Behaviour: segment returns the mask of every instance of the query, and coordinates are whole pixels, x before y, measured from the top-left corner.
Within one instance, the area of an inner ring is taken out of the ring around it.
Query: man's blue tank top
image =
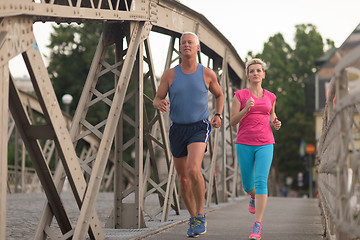
[[[170,112],[170,118],[172,122],[182,124],[187,124],[197,122],[206,119],[208,119],[209,115],[208,106],[208,88],[205,83],[203,69],[203,65],[199,64],[198,65],[196,72],[191,74],[185,74],[181,69],[180,65],[175,66],[175,73],[174,80],[169,88]]]

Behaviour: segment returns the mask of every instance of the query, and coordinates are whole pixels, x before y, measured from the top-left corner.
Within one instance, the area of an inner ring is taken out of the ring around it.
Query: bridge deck
[[[321,240],[323,231],[321,221],[320,212],[317,199],[285,198],[280,198],[270,197],[263,221],[263,234],[262,239],[293,240]],[[226,204],[214,205],[207,209],[208,230],[207,234],[198,238],[210,240],[215,239],[233,239],[244,240],[248,239],[251,226],[254,220],[254,216],[247,212],[248,198],[241,197],[235,201]],[[42,211],[45,200],[45,194],[16,194],[8,195],[7,208],[7,226],[6,239],[32,239],[35,233]],[[188,227],[186,219],[189,217],[184,209],[180,216],[171,216],[171,221],[164,223],[153,221],[147,222],[147,228],[138,230],[110,229],[103,229],[107,240],[123,240],[134,239],[157,240],[169,240],[186,239],[185,235]],[[112,209],[113,193],[100,193],[98,199],[96,206],[99,218],[104,224]],[[70,192],[62,195],[63,200],[66,207],[71,215],[77,216],[77,208]],[[72,222],[76,222],[73,216],[69,216]]]
[[[263,221],[262,239],[291,240],[322,240],[322,228],[319,208],[317,199],[283,198],[269,198],[267,209]],[[230,204],[217,210],[207,213],[208,229],[207,234],[198,238],[201,239],[214,240],[223,239],[231,239],[244,240],[248,239],[252,225],[255,217],[249,213],[247,209],[248,202],[247,199],[234,204]],[[149,236],[143,239],[150,240],[166,240],[171,239],[173,240],[184,239],[184,235],[188,226],[187,223],[182,223],[153,235]]]

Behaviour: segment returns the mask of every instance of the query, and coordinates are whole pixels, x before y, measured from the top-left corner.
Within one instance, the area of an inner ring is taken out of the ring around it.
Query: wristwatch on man
[[[219,113],[215,113],[215,116],[219,116],[219,117],[222,121],[223,118],[221,114]]]

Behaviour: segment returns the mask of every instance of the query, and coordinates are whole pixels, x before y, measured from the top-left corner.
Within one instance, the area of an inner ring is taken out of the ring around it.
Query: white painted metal
[[[38,1],[4,0],[0,7],[0,15],[2,19],[0,27],[0,66],[3,70],[3,76],[8,75],[7,61],[22,53],[30,74],[40,104],[30,103],[32,109],[42,113],[47,123],[43,126],[34,125],[25,110],[25,105],[19,92],[13,83],[7,92],[10,97],[10,104],[17,127],[24,126],[20,132],[48,199],[36,234],[35,239],[58,238],[58,233],[49,227],[55,216],[62,232],[62,238],[84,239],[88,232],[92,239],[104,239],[99,221],[94,210],[94,205],[104,177],[106,163],[114,157],[114,174],[115,187],[114,198],[115,207],[111,226],[118,228],[124,227],[122,220],[124,216],[135,216],[135,224],[130,227],[144,227],[144,205],[145,197],[157,192],[159,200],[158,214],[162,211],[161,220],[168,221],[170,207],[179,213],[179,201],[175,185],[176,175],[167,138],[166,116],[158,112],[152,120],[145,112],[144,102],[152,102],[152,98],[143,94],[144,83],[149,77],[155,94],[157,85],[148,36],[151,30],[169,35],[171,39],[165,69],[180,60],[179,56],[173,59],[173,53],[178,54],[175,43],[183,31],[193,31],[198,34],[202,44],[203,54],[208,55],[208,67],[212,61],[214,69],[222,79],[223,91],[231,89],[230,80],[239,82],[244,74],[244,65],[231,44],[206,18],[178,2],[169,0],[155,1],[142,0],[124,1],[80,1],[66,1],[62,0]],[[100,40],[69,132],[61,112],[32,33],[32,25],[34,21],[79,22],[105,21],[103,35]],[[228,170],[235,161],[223,166],[224,178],[216,180],[215,167],[219,162],[220,151],[229,140],[219,144],[220,137],[232,136],[224,126],[224,132],[215,129],[210,146],[210,158],[203,171],[209,189],[207,199],[207,205],[212,201],[213,189],[216,203],[219,203],[218,189],[223,189],[224,193],[234,192],[238,185],[237,181],[224,182],[228,178]],[[69,180],[74,195],[79,206],[80,212],[76,225],[72,226],[62,205],[60,196],[66,175]],[[37,140],[41,139],[55,140],[61,160],[53,177],[48,167],[47,146],[42,149]],[[86,121],[87,109],[101,100],[110,107],[107,119],[94,125]],[[103,57],[108,47],[118,41],[122,46],[125,39],[128,49],[121,50],[122,54],[113,65],[105,62]],[[106,93],[96,90],[96,84],[105,72],[112,72],[118,81],[114,89]],[[112,142],[115,136],[121,140],[115,142],[114,148],[124,152],[130,145],[135,144],[135,166],[131,167],[123,161],[117,152],[111,153]],[[124,144],[121,139],[121,126],[115,135],[115,129],[125,121],[130,122],[137,129],[132,140]],[[135,119],[131,119],[122,108],[127,99],[134,95],[137,100],[137,114]],[[79,140],[88,140],[91,146],[88,150],[84,149],[80,157],[76,156],[75,149]],[[5,219],[6,203],[0,197],[0,227],[5,228]],[[127,189],[115,186],[124,179],[124,174],[134,177]],[[130,206],[126,206],[120,201],[130,194],[135,194],[135,202]],[[130,80],[135,82],[138,89],[135,94],[127,92]],[[6,144],[1,144],[1,149],[7,149],[8,130],[7,117],[5,136],[1,135],[1,141],[6,138]],[[148,150],[143,167],[143,139],[146,140]],[[0,165],[2,180],[4,177],[4,157],[2,153]],[[163,153],[164,160],[155,160],[159,146]],[[7,77],[1,77],[1,86],[8,84]],[[148,64],[149,73],[143,74],[144,63]],[[7,102],[2,98],[0,104],[8,106]],[[231,157],[225,159],[235,159],[234,150]],[[238,178],[236,173],[229,178]],[[0,191],[7,191],[2,185]],[[165,170],[159,167],[166,164]],[[168,175],[163,177],[162,170]],[[146,190],[151,184],[152,190]],[[226,57],[220,57],[226,52]],[[154,218],[154,214],[147,214]]]
[[[1,148],[0,155],[0,239],[4,240],[6,236],[6,207],[7,185],[7,166],[8,158],[7,154],[8,124],[8,108],[9,100],[8,102],[9,96],[9,83],[8,64],[0,65],[0,112],[3,114],[0,114],[0,150]]]

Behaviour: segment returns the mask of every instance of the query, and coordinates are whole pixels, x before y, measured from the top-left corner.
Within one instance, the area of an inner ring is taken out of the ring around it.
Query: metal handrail
[[[323,116],[323,129],[319,144],[319,157],[320,163],[318,167],[318,179],[320,206],[322,213],[325,232],[327,239],[338,239],[344,240],[358,238],[360,237],[360,175],[359,171],[360,167],[360,140],[359,136],[360,130],[359,126],[360,120],[360,90],[349,91],[348,86],[348,82],[347,67],[351,66],[360,60],[360,47],[358,47],[343,57],[336,67],[329,88],[329,94]]]

